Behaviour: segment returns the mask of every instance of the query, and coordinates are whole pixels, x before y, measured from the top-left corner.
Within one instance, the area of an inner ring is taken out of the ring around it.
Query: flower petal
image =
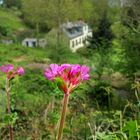
[[[71,67],[71,64],[62,64],[58,69],[58,73],[61,74],[62,74],[62,72],[66,69]]]
[[[51,64],[50,67],[52,71],[53,74],[56,75],[58,74],[58,70],[59,66],[56,64]]]
[[[77,64],[72,66],[70,71],[70,75],[74,75],[78,73],[80,70],[80,66],[81,65]]]
[[[22,67],[18,67],[17,70],[16,70],[18,75],[21,76],[24,74],[24,69]]]
[[[81,79],[84,80],[88,80],[89,78],[89,73],[88,75],[89,69],[90,68],[85,65],[84,64],[81,68]]]
[[[45,70],[44,75],[48,80],[52,80],[54,76],[53,76],[52,72],[49,68]]]
[[[1,71],[5,73],[9,73],[9,72],[14,70],[14,69],[13,65],[9,64],[5,65],[3,65],[0,67]]]

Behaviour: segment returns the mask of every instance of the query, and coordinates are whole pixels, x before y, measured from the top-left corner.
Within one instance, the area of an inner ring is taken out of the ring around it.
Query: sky
[[[0,0],[0,4],[4,3],[3,2],[3,0]]]

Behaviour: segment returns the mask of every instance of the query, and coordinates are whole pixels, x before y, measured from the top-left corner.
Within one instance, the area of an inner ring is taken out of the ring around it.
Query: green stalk
[[[69,99],[69,95],[70,95],[68,91],[65,95],[64,93],[63,105],[61,115],[60,123],[58,131],[58,135],[57,140],[62,140],[63,130],[66,116],[67,108]]]
[[[137,139],[140,140],[140,137],[138,129],[139,129],[138,126],[137,120],[135,120],[137,133]]]
[[[122,133],[122,122],[123,116],[122,115],[122,111],[120,111],[120,130]]]
[[[7,109],[8,107],[8,113],[11,114],[11,108],[10,105],[11,107],[10,103],[11,105],[10,98],[10,83],[9,79],[6,78],[6,91],[7,97],[8,105]],[[10,136],[10,140],[13,140],[13,129],[11,125],[9,125]]]
[[[137,90],[135,90],[135,95],[138,102],[140,102],[140,101]]]

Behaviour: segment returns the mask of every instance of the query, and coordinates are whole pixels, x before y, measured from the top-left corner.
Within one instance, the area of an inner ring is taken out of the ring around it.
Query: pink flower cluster
[[[82,82],[89,79],[89,73],[88,75],[89,69],[90,68],[85,65],[80,66],[79,64],[74,65],[70,64],[63,64],[59,66],[60,65],[54,64],[50,64],[50,68],[45,69],[45,70],[44,74],[47,79],[52,81],[56,81],[59,78],[61,81],[61,85],[60,83],[59,87],[65,94],[69,92],[70,93],[74,89]]]
[[[9,80],[15,77],[15,75],[17,75],[22,76],[24,73],[24,69],[21,67],[17,67],[15,71],[13,64],[12,66],[12,64],[6,64],[8,65],[4,65],[0,66],[0,71],[6,74],[7,75],[7,79],[9,79]]]

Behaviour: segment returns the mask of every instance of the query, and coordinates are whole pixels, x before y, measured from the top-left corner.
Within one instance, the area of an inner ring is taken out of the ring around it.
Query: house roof
[[[79,21],[74,23],[70,22],[64,23],[61,27],[62,31],[68,36],[68,38],[72,39],[77,37],[83,35],[83,28],[84,26],[88,26],[84,21],[83,23],[83,21]],[[88,28],[89,33],[91,30],[90,31],[89,26]]]
[[[38,40],[35,38],[26,38],[22,41],[27,42],[36,42]]]

